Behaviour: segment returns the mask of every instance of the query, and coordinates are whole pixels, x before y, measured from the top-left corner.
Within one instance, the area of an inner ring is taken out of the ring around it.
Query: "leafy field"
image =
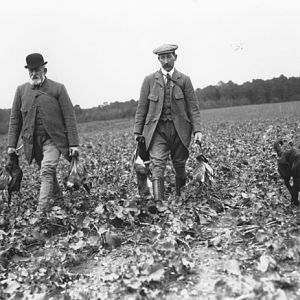
[[[281,138],[300,147],[300,102],[281,103],[208,110],[202,112],[204,140],[202,149],[216,173],[216,183],[210,186],[198,186],[191,181],[196,164],[194,156],[200,150],[191,145],[188,165],[189,183],[182,198],[177,200],[174,195],[174,174],[171,166],[167,168],[166,179],[167,199],[164,204],[164,211],[158,215],[151,215],[145,209],[145,201],[137,197],[136,179],[132,169],[132,157],[135,146],[132,135],[133,121],[121,120],[80,124],[81,150],[80,160],[86,164],[93,187],[90,196],[83,189],[72,193],[64,192],[64,203],[54,206],[47,219],[38,223],[33,214],[37,203],[39,182],[37,166],[27,166],[22,155],[21,166],[24,172],[24,178],[20,194],[14,194],[12,207],[8,209],[4,191],[0,193],[0,299],[216,299],[300,299],[300,208],[290,206],[290,197],[277,172],[276,157],[272,147],[275,140]],[[58,176],[61,183],[67,172],[67,164],[62,159]],[[0,145],[2,166],[5,161],[6,136],[2,136]]]

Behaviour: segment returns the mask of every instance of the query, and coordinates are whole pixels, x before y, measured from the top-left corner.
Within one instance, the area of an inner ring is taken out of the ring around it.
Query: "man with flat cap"
[[[16,91],[11,111],[8,134],[8,153],[15,152],[20,134],[23,141],[25,156],[30,165],[34,158],[40,168],[41,183],[37,211],[37,215],[40,216],[49,209],[52,203],[62,201],[62,192],[59,186],[56,175],[56,171],[61,153],[70,162],[72,155],[77,155],[79,142],[77,127],[74,109],[66,89],[64,85],[51,80],[46,77],[47,70],[45,61],[42,55],[38,53],[31,53],[26,58],[26,68],[29,73],[29,82],[19,86]]]
[[[185,167],[189,154],[188,148],[193,134],[195,141],[201,142],[202,136],[200,122],[200,112],[193,86],[189,77],[174,68],[177,57],[175,51],[179,46],[171,44],[165,44],[152,51],[157,56],[161,66],[160,70],[145,77],[141,88],[139,101],[135,117],[134,134],[137,141],[144,135],[146,147],[149,151],[152,169],[153,192],[155,201],[158,205],[164,198],[164,173],[169,155],[170,155],[176,174],[176,195],[180,196],[182,189],[186,182],[186,174]]]

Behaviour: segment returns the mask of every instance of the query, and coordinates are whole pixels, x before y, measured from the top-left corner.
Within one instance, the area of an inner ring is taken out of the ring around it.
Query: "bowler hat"
[[[173,52],[178,48],[178,46],[174,44],[164,44],[162,45],[157,48],[153,50],[153,53],[158,55]]]
[[[46,61],[45,63],[43,56],[41,54],[37,53],[31,53],[33,54],[29,54],[26,58],[26,60],[27,66],[26,64],[25,68],[30,69],[35,69],[48,63]]]

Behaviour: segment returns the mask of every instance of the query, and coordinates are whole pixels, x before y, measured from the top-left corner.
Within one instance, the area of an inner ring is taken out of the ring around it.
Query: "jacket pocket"
[[[177,91],[174,95],[175,99],[178,100],[182,100],[180,99],[184,100],[184,93],[183,95],[182,91]]]
[[[157,119],[157,117],[153,115],[150,115],[146,117],[145,125],[147,125],[151,122],[155,122]]]
[[[157,102],[155,101],[158,101],[158,95],[150,94],[148,97],[149,100]]]

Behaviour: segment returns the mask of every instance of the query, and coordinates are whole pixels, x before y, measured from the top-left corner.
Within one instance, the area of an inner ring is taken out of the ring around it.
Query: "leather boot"
[[[153,192],[154,200],[157,201],[163,201],[164,199],[164,178],[160,178],[162,177],[153,180]]]
[[[154,203],[149,206],[148,209],[150,213],[157,213],[162,205],[162,201],[164,200],[164,178],[160,178],[162,177],[155,179],[154,178],[152,182],[153,184],[153,191]]]
[[[186,178],[178,177],[176,177],[176,196],[181,196],[181,192],[183,187],[185,186],[186,182]]]

